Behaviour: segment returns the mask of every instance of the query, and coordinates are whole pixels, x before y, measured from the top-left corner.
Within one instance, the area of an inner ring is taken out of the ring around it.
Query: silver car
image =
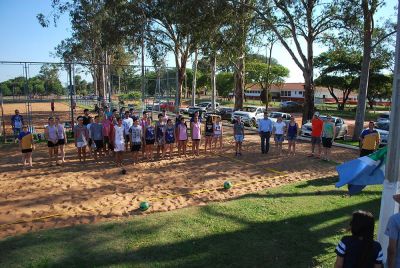
[[[386,146],[388,142],[389,131],[390,121],[379,121],[375,123],[375,129],[379,132],[380,136],[380,146]]]
[[[336,128],[336,134],[335,139],[339,138],[343,138],[347,135],[348,131],[348,127],[347,125],[342,118],[338,117],[332,117],[332,118],[334,121]],[[301,127],[301,136],[310,137],[311,137],[312,130],[312,126],[311,122],[308,122]],[[320,116],[320,119],[325,120],[323,121],[327,120],[327,116]]]

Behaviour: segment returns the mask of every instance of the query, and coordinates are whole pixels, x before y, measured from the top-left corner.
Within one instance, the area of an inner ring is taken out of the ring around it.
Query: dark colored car
[[[234,109],[230,107],[220,107],[218,110],[218,114],[220,115],[222,120],[226,120],[230,121],[232,117],[232,113],[234,112]]]

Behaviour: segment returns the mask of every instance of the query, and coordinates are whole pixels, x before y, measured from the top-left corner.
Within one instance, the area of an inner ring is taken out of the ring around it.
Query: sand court
[[[47,167],[47,147],[42,143],[37,145],[37,149],[34,153],[34,168],[24,171],[19,164],[21,156],[16,145],[5,145],[0,150],[0,237],[8,236],[43,229],[81,224],[139,216],[158,211],[167,211],[185,207],[203,205],[209,202],[232,199],[251,193],[289,183],[337,175],[334,163],[327,163],[317,159],[307,157],[310,145],[306,143],[298,142],[298,155],[289,157],[275,155],[273,141],[269,155],[261,155],[259,147],[259,137],[255,135],[246,135],[243,156],[234,158],[234,147],[231,130],[227,128],[223,151],[214,154],[195,157],[179,158],[175,156],[172,160],[166,159],[149,162],[144,161],[134,166],[130,153],[125,153],[124,162],[127,173],[122,176],[120,168],[116,168],[110,157],[102,158],[97,164],[92,158],[82,165],[76,158],[76,152],[73,144],[66,145],[66,157],[67,163],[63,166]],[[340,148],[333,148],[334,161],[341,162],[357,157],[357,151]],[[151,205],[149,211],[143,212],[138,209],[141,201],[149,201]],[[223,183],[228,180],[233,183],[233,188],[224,191]]]

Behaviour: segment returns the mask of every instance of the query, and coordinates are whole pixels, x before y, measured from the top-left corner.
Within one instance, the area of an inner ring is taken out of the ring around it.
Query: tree
[[[263,23],[266,28],[274,32],[281,44],[283,45],[303,74],[305,85],[303,119],[303,123],[312,117],[314,110],[314,43],[319,40],[320,36],[337,25],[336,20],[336,15],[339,8],[336,0],[328,2],[320,0],[288,1],[273,0],[258,0],[254,10],[258,15],[258,19]],[[291,40],[294,44],[294,49],[288,44]],[[300,44],[305,41],[305,47]]]
[[[379,73],[371,73],[369,77],[369,81],[368,94],[367,96],[368,102],[370,109],[374,109],[373,108],[377,99],[384,99],[388,100],[391,98],[392,92],[392,88],[393,76],[391,75],[387,75]]]
[[[57,65],[53,64],[43,64],[41,68],[39,74],[39,78],[43,80],[44,84],[44,86],[45,94],[49,95],[52,94],[59,95],[63,94],[63,87],[60,80],[59,81],[59,76],[58,74],[59,68]]]
[[[219,96],[226,97],[224,98],[228,97],[234,87],[234,78],[233,73],[229,72],[221,72],[216,75],[216,88]]]
[[[257,59],[247,63],[246,74],[246,85],[252,86],[257,85],[262,89],[262,94],[267,94],[261,98],[263,102],[266,106],[266,109],[268,109],[268,105],[269,99],[268,101],[269,90],[272,85],[280,85],[284,83],[284,79],[289,76],[289,70],[285,67],[277,63],[276,59],[270,61],[276,62],[275,64],[269,64],[261,61]]]

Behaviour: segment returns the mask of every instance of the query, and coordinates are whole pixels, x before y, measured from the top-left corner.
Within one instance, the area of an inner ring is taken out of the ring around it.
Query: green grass
[[[349,145],[357,147],[359,147],[359,141],[345,140],[340,140],[338,139],[334,141],[337,143],[348,145]]]
[[[346,107],[344,111],[340,111],[337,109],[337,105],[333,104],[318,104],[317,106],[316,104],[316,109],[323,114],[329,114],[333,116],[336,116],[341,117],[345,119],[355,119],[356,113],[356,106],[354,105],[346,105]],[[375,111],[373,110],[367,109],[366,112],[365,117],[365,121],[376,121],[380,113],[384,111],[388,111],[387,107],[380,106],[376,106]]]
[[[192,207],[164,213],[159,213],[106,223],[80,226],[42,231],[0,240],[0,267],[95,267],[99,266],[112,267],[299,267],[332,267],[335,258],[334,249],[336,244],[345,233],[344,228],[348,227],[349,217],[354,210],[361,209],[369,210],[377,216],[380,202],[381,186],[368,187],[360,195],[348,198],[344,189],[335,189],[333,185],[337,178],[325,178],[281,187],[259,193],[247,195],[232,201],[210,204],[203,207]]]

